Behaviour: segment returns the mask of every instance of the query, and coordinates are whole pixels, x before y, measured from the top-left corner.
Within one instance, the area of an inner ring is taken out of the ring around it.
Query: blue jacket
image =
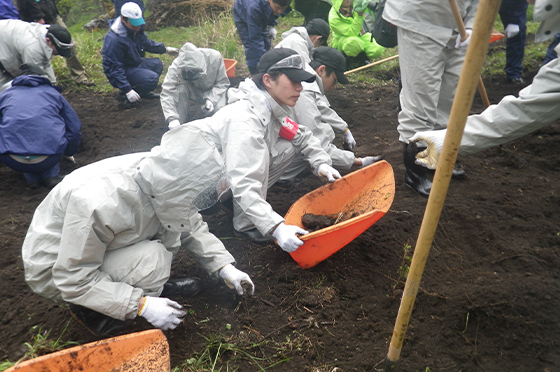
[[[269,4],[268,0],[236,0],[234,4],[233,11],[234,20],[240,37],[245,49],[247,65],[255,67],[263,54],[270,49],[271,45],[267,27],[276,25],[278,16],[274,15],[272,9]],[[288,7],[280,16],[284,16],[290,12],[292,8]]]
[[[78,152],[81,139],[81,123],[76,113],[57,88],[53,86],[47,78],[39,76],[25,75],[14,78],[11,87],[0,94],[0,154],[37,155],[47,155],[62,154],[70,156]]]
[[[101,53],[103,58],[102,65],[106,76],[112,86],[124,92],[129,92],[132,88],[126,77],[126,70],[139,65],[147,52],[158,54],[162,54],[166,52],[165,44],[156,42],[148,38],[142,29],[136,33],[122,25],[121,25],[125,30],[122,34],[118,34],[111,28],[104,38],[104,42]],[[118,22],[121,18],[117,18],[115,22]]]
[[[0,0],[0,20],[5,19],[19,19],[19,15],[17,9],[13,3],[12,0]]]

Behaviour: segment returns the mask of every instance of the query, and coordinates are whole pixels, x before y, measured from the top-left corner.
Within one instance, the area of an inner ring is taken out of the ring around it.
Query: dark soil
[[[205,286],[196,298],[181,301],[190,311],[184,323],[175,330],[167,332],[173,366],[199,355],[209,346],[214,358],[220,346],[215,369],[253,371],[278,363],[271,371],[335,371],[382,371],[404,287],[402,274],[408,265],[406,245],[414,247],[427,201],[403,185],[402,147],[397,137],[397,81],[389,81],[385,87],[351,84],[329,94],[330,103],[348,123],[358,143],[357,156],[382,154],[395,170],[396,188],[393,206],[383,218],[340,251],[308,271],[299,267],[286,252],[275,246],[257,246],[234,236],[230,215],[223,212],[208,219],[211,231],[220,237],[238,261],[238,267],[250,274],[257,288],[254,297],[239,298],[220,282],[212,282],[186,252],[181,253],[173,266],[172,277],[196,276],[202,278]],[[463,371],[560,371],[559,281],[558,277],[560,237],[560,163],[559,159],[560,121],[514,142],[473,155],[458,158],[468,177],[452,181],[419,290],[400,358],[402,371]],[[96,340],[70,317],[66,303],[55,303],[32,293],[24,281],[20,249],[33,212],[49,190],[28,190],[21,175],[0,164],[0,236],[3,252],[0,259],[0,322],[0,359],[14,361],[21,357],[38,330],[51,330],[50,338],[57,339],[67,326],[61,339],[86,343]],[[159,102],[149,100],[132,109],[121,109],[113,95],[98,95],[82,91],[65,95],[83,122],[83,150],[76,156],[77,164],[63,162],[63,173],[110,156],[148,150],[158,143],[166,128]],[[283,215],[294,201],[323,183],[311,175],[290,189],[274,187],[269,191],[269,202]],[[503,77],[484,79],[491,102],[498,102],[505,94],[516,94],[519,87],[506,84]],[[151,328],[145,320],[139,318],[128,332]],[[477,97],[472,112],[482,111]],[[527,71],[525,78],[529,82],[536,71]]]

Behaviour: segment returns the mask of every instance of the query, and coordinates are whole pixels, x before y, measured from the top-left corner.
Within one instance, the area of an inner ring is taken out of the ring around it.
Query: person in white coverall
[[[311,56],[314,49],[320,46],[326,46],[330,33],[330,28],[328,23],[324,19],[317,18],[310,21],[304,26],[293,27],[282,34],[282,41],[275,46],[275,48],[287,48],[292,49],[298,53],[303,58],[305,63],[309,63],[311,60]]]
[[[216,50],[204,48],[198,48],[191,43],[186,42],[181,48],[178,55],[169,68],[163,83],[160,98],[164,116],[170,129],[188,121],[189,101],[198,102],[201,106],[202,111],[205,116],[209,116],[226,104],[226,92],[230,85],[227,75],[222,55]]]
[[[276,48],[266,52],[261,58],[257,66],[258,73],[242,82],[237,89],[230,88],[228,92],[228,104],[211,117],[190,122],[186,125],[197,127],[207,134],[214,142],[224,158],[231,180],[233,199],[233,226],[237,234],[259,243],[272,243],[275,239],[280,247],[287,252],[294,251],[304,243],[295,234],[307,234],[305,230],[293,225],[286,225],[283,217],[274,211],[266,199],[268,187],[273,184],[299,153],[309,163],[315,174],[332,181],[341,176],[331,165],[331,160],[310,131],[294,122],[292,108],[295,104],[302,90],[301,81],[313,81],[315,76],[305,71],[303,60],[294,50],[283,48]]]
[[[431,189],[431,175],[422,167],[415,165],[414,160],[415,154],[410,154],[412,147],[408,149],[408,139],[418,132],[446,128],[466,49],[469,43],[475,16],[478,6],[478,0],[457,0],[457,4],[466,29],[469,36],[465,41],[461,40],[449,3],[441,0],[387,0],[382,17],[397,27],[399,59],[402,84],[400,95],[400,105],[402,109],[398,115],[398,125],[399,139],[403,144],[403,158],[406,169],[405,176],[405,185],[424,196],[428,196]],[[454,176],[464,176],[463,171],[456,170]]]
[[[181,305],[167,297],[184,297],[196,294],[200,288],[198,280],[189,278],[169,280],[172,259],[180,247],[187,249],[212,277],[221,277],[230,288],[235,288],[239,294],[243,294],[243,285],[248,285],[251,295],[255,288],[248,275],[232,266],[234,259],[219,239],[210,233],[200,214],[212,208],[229,188],[227,177],[222,158],[212,142],[195,128],[181,127],[164,134],[160,146],[154,147],[151,152],[136,153],[106,159],[75,170],[51,191],[36,210],[23,244],[22,253],[26,281],[34,292],[48,298],[68,302],[75,318],[97,336],[104,336],[126,326],[124,321],[141,316],[155,326],[164,330],[176,328],[185,314]]]
[[[0,87],[18,75],[18,71],[21,65],[25,64],[37,66],[43,70],[51,83],[56,84],[56,78],[51,63],[52,55],[61,55],[67,57],[72,56],[71,49],[74,45],[70,34],[68,30],[58,25],[47,25],[36,23],[30,23],[19,20],[0,20]]]
[[[382,159],[378,156],[368,156],[357,159],[352,151],[356,145],[356,141],[348,128],[348,124],[332,109],[325,93],[334,89],[337,81],[343,84],[349,83],[344,73],[346,69],[346,61],[341,52],[336,49],[326,46],[321,46],[314,50],[313,59],[310,64],[316,76],[316,81],[312,83],[302,83],[303,90],[294,108],[295,115],[298,122],[312,131],[314,136],[320,141],[322,147],[330,156],[332,160],[332,166],[337,169],[346,170],[350,169],[353,165],[361,167],[369,165]],[[308,164],[301,158],[297,158],[280,178],[280,182],[287,184],[293,183],[297,175],[308,168]],[[339,149],[333,144],[336,134],[342,134],[344,147],[348,150]]]
[[[560,60],[556,59],[541,67],[532,84],[521,90],[518,97],[510,95],[503,98],[498,104],[492,105],[479,114],[468,116],[458,154],[465,155],[475,153],[516,139],[539,129],[560,118]],[[446,133],[446,129],[416,133],[409,141],[424,141],[428,144],[428,148],[417,155],[416,163],[431,169],[436,168]],[[560,53],[560,44],[555,49]]]

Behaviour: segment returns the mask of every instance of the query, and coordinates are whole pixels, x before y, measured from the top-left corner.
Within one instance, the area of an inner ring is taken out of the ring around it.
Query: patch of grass
[[[31,359],[50,353],[65,349],[71,346],[79,345],[78,343],[73,341],[62,341],[61,339],[67,328],[71,321],[69,321],[58,338],[54,340],[50,338],[51,334],[51,330],[43,331],[41,327],[35,326],[31,328],[31,332],[35,334],[31,342],[26,342],[24,345],[28,348],[22,358],[15,362],[11,362],[8,360],[0,363],[0,371],[4,371],[6,369],[24,361]]]

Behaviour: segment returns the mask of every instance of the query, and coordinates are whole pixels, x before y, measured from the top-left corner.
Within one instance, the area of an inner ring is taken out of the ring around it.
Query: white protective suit
[[[225,172],[222,159],[212,142],[193,128],[179,127],[163,136],[161,145],[153,148],[151,152],[130,154],[107,159],[83,167],[74,171],[52,190],[36,210],[23,245],[22,252],[26,281],[33,291],[45,297],[80,305],[120,320],[137,317],[139,299],[143,296],[158,296],[169,277],[172,258],[180,246],[189,250],[208,273],[214,275],[225,265],[234,261],[219,239],[210,233],[206,224],[191,202],[205,188]]]
[[[492,105],[479,114],[469,116],[467,120],[459,151],[463,155],[473,153],[508,142],[535,131],[560,118],[560,60],[557,58],[541,67],[532,84],[519,91],[519,97],[510,95],[503,98],[498,104]],[[560,44],[554,49],[560,54]]]
[[[279,105],[266,91],[260,90],[250,78],[240,83],[238,90],[231,87],[228,91],[228,104],[211,117],[190,122],[186,125],[198,127],[212,139],[224,158],[231,180],[231,188],[233,195],[234,216],[233,221],[234,228],[239,231],[245,231],[256,227],[263,236],[269,236],[279,223],[284,222],[284,218],[274,211],[266,199],[268,187],[274,183],[299,153],[306,160],[316,174],[320,164],[331,164],[331,159],[322,149],[310,131],[301,125],[291,142],[278,136],[286,116],[294,117],[290,107]]]
[[[297,27],[293,27],[289,30],[283,33],[282,34],[282,41],[275,46],[275,48],[288,48],[293,50],[297,52],[304,60],[305,64],[308,64],[311,60],[311,56],[314,49],[314,45],[309,36],[306,28],[302,26]]]
[[[454,47],[458,34],[456,24],[448,2],[439,0],[387,0],[382,17],[398,27],[398,46],[401,77],[403,89],[400,94],[401,111],[398,116],[400,141],[404,143],[417,132],[446,128],[456,88],[464,59],[464,52]],[[479,0],[456,0],[465,26],[472,29]]]
[[[336,135],[344,133],[348,128],[347,123],[332,109],[328,100],[324,93],[323,85],[321,77],[313,71],[316,76],[316,81],[312,83],[302,82],[303,90],[294,108],[295,117],[296,121],[312,131],[313,135],[318,139],[323,149],[328,153],[331,158],[333,167],[338,169],[347,170],[351,168],[355,160],[355,156],[353,152],[337,148],[333,143]],[[308,168],[308,164],[301,158],[297,158],[282,175],[280,180],[290,181],[303,171]]]
[[[198,48],[190,43],[185,43],[181,48],[178,55],[169,68],[164,80],[160,99],[163,113],[167,123],[173,120],[177,120],[181,123],[187,122],[187,117],[189,101],[193,101],[203,104],[207,98],[214,104],[214,111],[209,115],[226,105],[226,92],[230,84],[222,56],[218,51],[212,49]],[[190,81],[183,79],[182,73],[183,69],[199,71],[200,75],[196,80]]]
[[[8,74],[0,72],[0,86],[8,82],[18,75],[19,68],[23,64],[34,64],[40,67],[45,73],[47,78],[55,85],[56,79],[51,63],[53,52],[46,41],[47,29],[49,25],[45,25],[37,23],[30,23],[19,20],[11,20],[0,20],[0,62]]]

